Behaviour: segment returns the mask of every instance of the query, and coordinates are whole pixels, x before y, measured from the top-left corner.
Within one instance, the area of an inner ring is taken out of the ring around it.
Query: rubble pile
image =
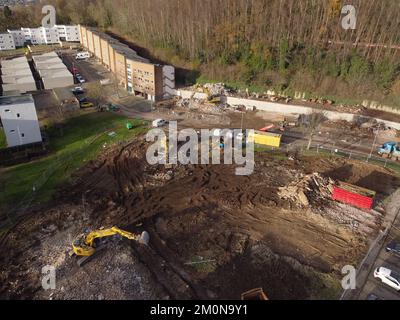
[[[395,129],[391,129],[387,128],[386,130],[379,131],[378,134],[379,138],[385,140],[392,140],[400,136],[399,133],[400,131],[399,131]]]
[[[278,188],[278,194],[281,199],[290,201],[291,207],[303,208],[311,205],[312,204],[317,206],[323,201],[330,198],[333,190],[334,181],[330,178],[324,177],[318,173],[314,173],[308,175],[300,174],[291,182],[287,185],[283,187]]]
[[[181,99],[177,101],[176,104],[177,107],[192,108],[195,103],[197,103],[197,101],[193,99]]]
[[[378,130],[386,130],[386,127],[384,123],[380,122],[379,122],[375,119],[371,118],[370,120],[361,124],[360,123],[360,128],[363,129],[365,129],[372,132]]]
[[[366,236],[374,232],[378,226],[382,223],[383,214],[375,210],[370,210],[367,216],[363,210],[341,203],[336,202],[335,206],[331,208],[326,208],[323,212],[325,216],[339,224],[344,225],[361,235]]]
[[[179,107],[186,108],[192,110],[200,110],[204,113],[219,114],[231,108],[228,104],[224,103],[218,104],[218,105],[210,103],[205,102],[204,100],[200,100],[195,98],[190,98],[192,99],[181,99],[177,101],[176,106]]]
[[[211,95],[228,95],[230,92],[231,91],[226,88],[224,83],[207,83],[203,85],[202,86],[202,87],[208,90]]]

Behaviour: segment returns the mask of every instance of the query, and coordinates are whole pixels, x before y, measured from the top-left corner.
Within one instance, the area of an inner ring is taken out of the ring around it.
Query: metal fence
[[[314,145],[309,149],[312,151],[323,154],[332,154],[330,155],[351,159],[362,161],[368,163],[373,163],[382,166],[386,168],[390,168],[396,170],[400,173],[400,162],[372,154],[372,153],[368,154],[347,149],[335,147],[334,145],[329,147],[320,145]]]
[[[400,161],[396,161],[386,157],[382,157],[369,152],[369,154],[361,152],[335,146],[335,144],[330,145],[322,144],[312,144],[308,150],[305,144],[300,145],[290,144],[286,144],[277,149],[275,148],[265,148],[265,151],[274,152],[274,151],[279,153],[284,152],[288,153],[293,152],[297,152],[300,154],[310,154],[314,153],[329,156],[335,156],[344,158],[356,160],[368,163],[372,163],[380,166],[394,170],[400,174]]]

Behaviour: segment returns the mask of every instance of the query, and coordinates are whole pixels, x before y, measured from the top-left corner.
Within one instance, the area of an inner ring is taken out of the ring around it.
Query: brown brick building
[[[106,67],[113,73],[119,85],[123,86],[129,92],[136,95],[141,95],[150,100],[154,101],[163,99],[174,94],[175,83],[174,70],[173,66],[164,66],[157,64],[152,64],[149,60],[139,56],[136,52],[124,44],[106,34],[91,28],[81,26],[79,27],[81,38],[81,45],[97,58]]]

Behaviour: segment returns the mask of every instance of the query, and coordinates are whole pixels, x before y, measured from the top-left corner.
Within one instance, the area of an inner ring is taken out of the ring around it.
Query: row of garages
[[[56,52],[52,52],[38,55],[32,57],[35,67],[43,83],[45,89],[52,89],[56,88],[67,87],[74,84],[74,78],[72,74],[68,69]]]
[[[19,95],[24,93],[37,90],[36,83],[31,71],[27,58],[24,56],[12,59],[6,60],[1,60],[1,78],[2,96],[8,96]]]
[[[43,84],[42,88],[37,88],[37,83],[32,73],[32,70],[26,56],[19,57],[1,61],[1,80],[2,96],[13,96],[22,94],[40,89],[49,89],[67,87],[74,84],[74,80],[73,75],[55,52],[51,52],[45,54],[34,56],[32,58],[36,70],[41,79]]]

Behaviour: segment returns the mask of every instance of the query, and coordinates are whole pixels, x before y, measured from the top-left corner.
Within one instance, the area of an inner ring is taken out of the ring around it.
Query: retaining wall
[[[308,114],[312,113],[314,109],[310,107],[286,104],[241,98],[233,97],[221,97],[221,101],[233,106],[242,105],[249,109],[255,108],[262,111],[272,112],[289,115]],[[348,113],[344,113],[332,111],[324,111],[324,113],[329,120],[343,120],[351,122],[358,121],[366,122],[373,117],[371,117]],[[176,95],[186,99],[192,98],[201,99],[206,99],[208,94],[186,90],[176,90]],[[400,131],[400,123],[379,119],[375,119],[379,122],[382,122],[388,127],[394,128]]]

